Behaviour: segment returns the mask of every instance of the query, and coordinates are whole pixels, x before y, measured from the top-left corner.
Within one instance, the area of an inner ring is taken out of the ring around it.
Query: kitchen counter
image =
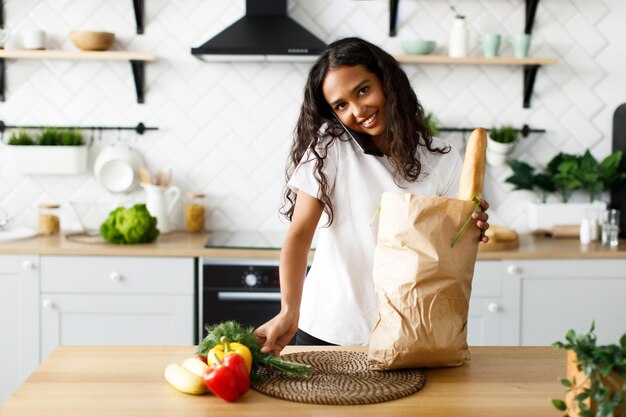
[[[424,388],[411,396],[388,402],[358,406],[334,406],[305,404],[276,399],[252,390],[236,403],[228,403],[212,395],[194,396],[178,392],[164,380],[163,371],[170,362],[180,363],[195,353],[194,346],[166,347],[101,347],[63,346],[56,349],[12,396],[1,407],[0,414],[4,417],[43,416],[49,417],[98,416],[134,416],[144,415],[154,417],[179,416],[297,416],[336,416],[351,415],[385,417],[417,415],[433,417],[440,416],[556,416],[560,414],[551,405],[550,398],[563,398],[562,388],[557,379],[566,373],[566,352],[548,347],[471,347],[472,360],[462,367],[425,370],[427,381]],[[318,349],[366,350],[366,347],[316,347],[288,346],[284,352]]]
[[[278,259],[279,250],[244,250],[203,248],[209,233],[192,234],[184,232],[176,232],[159,236],[156,242],[150,244],[128,245],[114,245],[103,243],[89,244],[70,241],[63,235],[33,238],[0,243],[0,254],[70,255],[113,256],[147,256],[180,257],[231,258]],[[584,247],[577,239],[563,239],[541,238],[530,235],[520,235],[520,248],[503,251],[479,251],[477,259],[626,259],[626,241],[621,239],[618,248],[603,247],[598,241]]]

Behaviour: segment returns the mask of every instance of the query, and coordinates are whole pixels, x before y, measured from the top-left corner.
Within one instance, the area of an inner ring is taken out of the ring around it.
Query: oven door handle
[[[217,295],[219,301],[252,301],[273,302],[280,301],[280,292],[236,292],[232,291],[226,292],[219,291]]]

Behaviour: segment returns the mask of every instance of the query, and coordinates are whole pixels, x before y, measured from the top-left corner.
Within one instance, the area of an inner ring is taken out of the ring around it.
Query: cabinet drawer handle
[[[25,260],[24,262],[23,260],[22,266],[24,270],[34,270],[35,268],[35,263],[29,260]]]
[[[500,311],[501,309],[498,303],[493,302],[488,304],[487,309],[490,313],[496,313]]]
[[[42,303],[42,307],[45,309],[51,309],[54,307],[54,303],[49,299],[44,299]]]
[[[122,280],[122,276],[117,272],[112,272],[110,275],[110,277],[111,281],[116,282],[121,282]]]
[[[512,275],[518,274],[522,271],[521,270],[518,266],[514,265],[509,265],[507,268],[507,272]]]

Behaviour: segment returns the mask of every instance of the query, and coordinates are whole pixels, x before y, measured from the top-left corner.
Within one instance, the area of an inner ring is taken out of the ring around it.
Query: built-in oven
[[[228,320],[234,320],[246,326],[257,327],[274,317],[280,310],[280,295],[278,251],[282,245],[284,233],[238,232],[213,232],[204,247],[215,249],[228,249],[234,256],[228,260],[220,256],[201,259],[200,271],[199,308],[199,334],[201,339],[206,335],[205,326]],[[275,256],[264,253],[265,250],[271,250],[276,252]],[[251,257],[250,254],[259,253],[265,254],[261,257]]]
[[[202,263],[202,298],[201,302],[202,318],[202,338],[206,335],[205,326],[228,320],[235,320],[244,325],[257,327],[274,317],[280,310],[280,292],[278,268],[278,260],[244,259],[204,259]]]

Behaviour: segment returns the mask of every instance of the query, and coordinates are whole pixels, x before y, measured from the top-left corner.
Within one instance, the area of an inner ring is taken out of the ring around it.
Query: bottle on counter
[[[591,241],[591,223],[589,218],[586,217],[581,220],[580,227],[580,231],[579,235],[581,244],[585,245],[590,243]]]
[[[39,234],[44,236],[53,235],[59,233],[60,229],[60,204],[39,204],[39,211],[38,230]]]
[[[205,208],[204,204],[205,194],[199,193],[187,193],[184,211],[185,219],[185,227],[187,231],[195,233],[204,231],[205,225]]]

